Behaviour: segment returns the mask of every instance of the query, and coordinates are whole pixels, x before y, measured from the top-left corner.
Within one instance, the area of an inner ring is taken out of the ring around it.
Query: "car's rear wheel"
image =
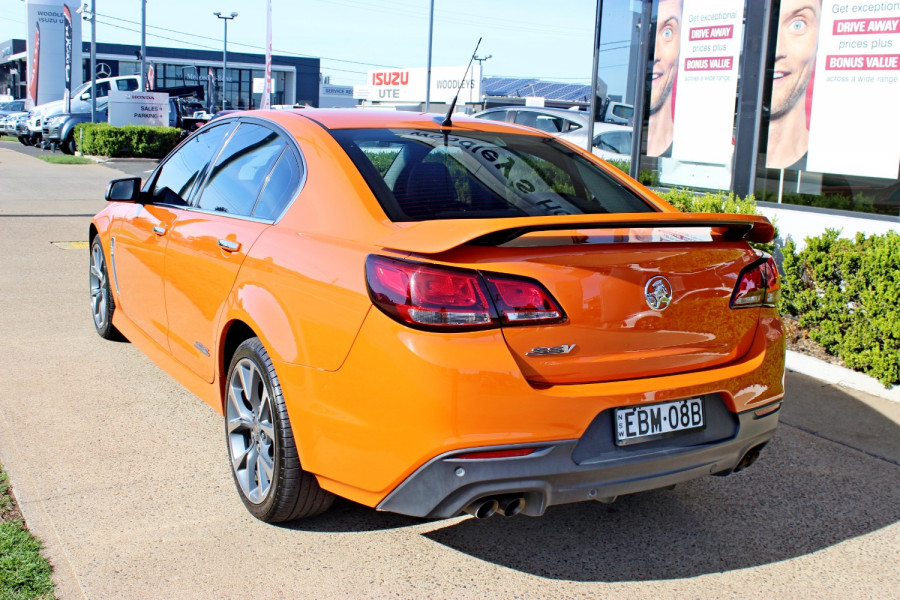
[[[233,475],[240,497],[251,514],[266,522],[274,523],[317,515],[328,509],[335,497],[320,488],[315,476],[302,470],[280,384],[272,362],[264,346],[258,338],[251,338],[240,345],[232,358],[227,377],[225,416],[227,446]]]
[[[98,334],[104,339],[113,340],[122,339],[121,335],[112,323],[112,318],[115,307],[115,303],[111,293],[108,271],[101,241],[99,235],[94,237],[91,244],[90,261],[90,276],[89,274],[91,306],[93,321]]]

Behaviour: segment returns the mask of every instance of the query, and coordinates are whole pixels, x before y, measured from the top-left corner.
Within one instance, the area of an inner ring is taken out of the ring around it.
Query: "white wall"
[[[804,248],[806,237],[814,237],[824,233],[827,228],[841,230],[841,238],[853,238],[859,232],[869,235],[883,234],[889,231],[900,231],[900,217],[894,217],[878,215],[868,215],[843,211],[765,202],[758,202],[759,212],[775,222],[779,232],[779,246],[790,238],[797,244],[798,250]]]

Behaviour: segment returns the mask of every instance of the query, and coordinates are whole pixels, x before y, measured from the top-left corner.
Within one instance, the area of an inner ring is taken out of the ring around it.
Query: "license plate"
[[[688,399],[646,406],[634,406],[615,410],[616,431],[616,444],[620,446],[644,442],[683,432],[702,430],[705,426],[705,416],[702,398]]]

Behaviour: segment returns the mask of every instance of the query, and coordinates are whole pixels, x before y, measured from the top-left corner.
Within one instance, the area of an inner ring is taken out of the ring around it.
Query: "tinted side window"
[[[602,134],[596,138],[595,145],[605,150],[621,154],[630,154],[631,150],[631,132],[610,132]]]
[[[186,205],[192,188],[200,177],[202,170],[214,156],[227,134],[232,128],[231,124],[207,128],[179,148],[163,165],[155,182],[151,192],[155,202],[165,204]]]
[[[102,82],[95,85],[97,96],[98,98],[107,97],[110,91],[110,86],[109,82]]]
[[[301,170],[296,159],[290,150],[285,150],[272,171],[254,210],[252,216],[261,219],[274,220],[279,216],[296,193],[300,182]]]
[[[251,215],[266,177],[285,146],[284,140],[274,131],[256,124],[242,123],[219,156],[199,200],[198,207],[205,210],[245,216]]]
[[[133,91],[138,89],[138,84],[137,80],[133,79],[127,79],[123,80],[116,80],[117,89],[121,91]]]
[[[507,115],[507,111],[496,111],[480,115],[479,118],[496,121],[506,121]]]
[[[618,105],[613,108],[613,115],[630,120],[633,117],[634,111],[633,107],[622,105]]]

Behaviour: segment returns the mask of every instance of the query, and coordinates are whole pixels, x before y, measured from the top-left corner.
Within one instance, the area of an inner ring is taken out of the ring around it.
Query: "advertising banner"
[[[426,96],[427,68],[414,68],[384,71],[386,70],[369,70],[367,80],[368,100],[388,102],[425,102]],[[467,80],[461,81],[466,71],[466,66],[452,67],[433,67],[432,72],[430,98],[431,102],[450,103],[462,85],[458,103],[480,102],[482,91],[480,65],[472,65]]]
[[[733,151],[734,117],[742,39],[744,0],[684,0],[681,23],[682,27],[679,64],[673,101],[675,105],[671,157],[679,160],[713,164],[727,164],[731,162]]]
[[[169,126],[169,97],[168,93],[130,91],[123,91],[112,89],[109,94],[109,105],[108,116],[109,124],[115,126],[134,125]]]
[[[822,7],[809,125],[809,143],[806,170],[813,171],[896,179],[900,168],[900,2],[842,1],[825,0]]]
[[[74,12],[81,4],[74,0],[44,0],[36,1],[28,0],[26,4],[28,40],[28,78],[27,87],[29,100],[36,105],[63,99],[65,90],[77,87],[82,83],[81,20],[73,17]]]
[[[900,169],[900,14],[900,2],[874,2],[870,0],[783,0],[781,4],[773,79],[766,166],[770,168],[877,177],[895,179]]]
[[[64,61],[64,73],[65,77],[64,98],[67,111],[71,111],[70,97],[72,89],[73,44],[73,21],[71,11],[67,5],[63,5],[64,25],[64,47],[63,51]]]

